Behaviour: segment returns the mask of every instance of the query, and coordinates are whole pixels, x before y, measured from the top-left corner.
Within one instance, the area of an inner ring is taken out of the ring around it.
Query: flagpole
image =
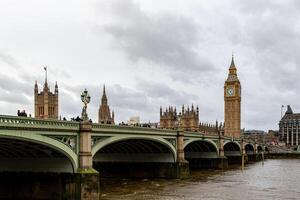
[[[44,67],[45,73],[45,83],[47,83],[47,66]]]

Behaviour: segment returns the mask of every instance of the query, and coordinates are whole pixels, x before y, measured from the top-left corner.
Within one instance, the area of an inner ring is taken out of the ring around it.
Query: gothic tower
[[[241,85],[237,75],[237,69],[234,62],[234,57],[232,56],[231,64],[229,68],[229,72],[227,80],[225,81],[224,88],[224,108],[225,126],[224,135],[227,136],[240,137],[241,135]]]
[[[34,108],[35,118],[48,119],[58,119],[58,86],[56,82],[55,86],[55,90],[54,93],[51,92],[47,82],[47,69],[45,66],[46,76],[44,86],[42,91],[40,93],[38,89],[37,81],[35,82],[34,91]]]
[[[105,85],[104,84],[103,90],[103,94],[101,99],[101,103],[99,108],[98,117],[98,123],[105,124],[115,124],[114,121],[114,112],[110,113],[110,109],[108,105],[108,102],[105,89]]]

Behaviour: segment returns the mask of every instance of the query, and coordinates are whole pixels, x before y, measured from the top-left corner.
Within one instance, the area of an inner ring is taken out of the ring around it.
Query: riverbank
[[[270,153],[266,153],[265,156],[266,159],[300,159],[300,152],[268,152]]]

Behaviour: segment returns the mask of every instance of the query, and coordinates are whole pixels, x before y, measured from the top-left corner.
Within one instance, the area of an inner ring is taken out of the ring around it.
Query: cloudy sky
[[[23,1],[11,0],[0,0],[0,90],[1,94],[0,103],[1,114],[15,115],[18,109],[25,109],[29,113],[33,113],[33,87],[36,79],[41,89],[44,79],[43,65],[48,65],[48,78],[52,90],[57,80],[60,93],[60,114],[68,118],[79,115],[81,111],[80,94],[86,87],[93,98],[88,111],[91,118],[96,121],[103,84],[106,84],[110,107],[115,111],[116,122],[125,121],[132,116],[139,116],[143,122],[159,121],[159,106],[200,105],[200,120],[204,122],[223,121],[223,87],[233,51],[238,72],[242,85],[242,127],[249,129],[277,129],[281,105],[291,104],[294,111],[300,112],[300,70],[300,12],[300,0],[253,0],[249,1],[229,0],[224,1],[214,0],[188,0],[184,1],[164,0],[157,1],[149,0],[30,0]]]

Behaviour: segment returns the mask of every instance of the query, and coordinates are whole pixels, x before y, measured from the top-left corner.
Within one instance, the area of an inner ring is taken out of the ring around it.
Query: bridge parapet
[[[44,130],[48,129],[53,130],[78,131],[79,129],[79,123],[77,122],[64,121],[47,119],[48,120],[42,119],[38,119],[27,117],[8,116],[4,115],[0,115],[0,129],[12,129],[10,128],[24,129],[28,130],[29,129],[44,129]]]
[[[215,139],[219,138],[219,135],[217,134],[208,134],[204,132],[198,132],[184,131],[186,137],[191,137],[191,138],[195,137],[197,138],[201,137],[206,138]]]
[[[177,135],[177,131],[175,130],[171,130],[152,128],[140,127],[124,126],[120,126],[105,124],[94,124],[96,123],[92,124],[92,132],[95,133],[111,133],[126,134],[130,133],[131,134],[138,134],[157,135],[161,135],[168,136],[166,135],[175,136]]]

